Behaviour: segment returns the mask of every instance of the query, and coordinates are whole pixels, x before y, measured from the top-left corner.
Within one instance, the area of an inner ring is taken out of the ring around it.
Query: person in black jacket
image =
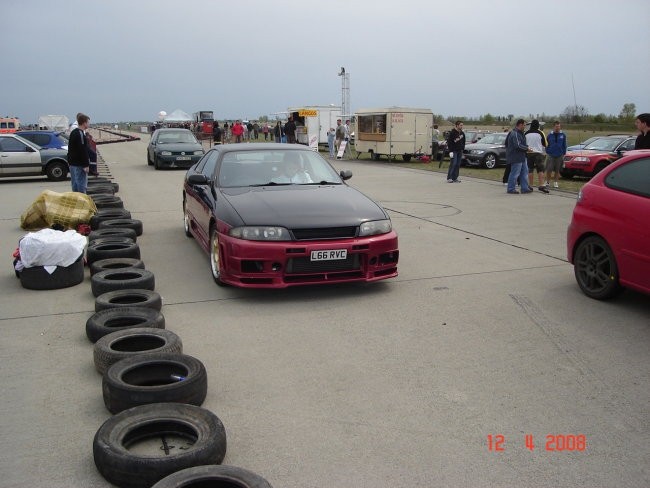
[[[296,143],[296,126],[294,122],[292,117],[290,115],[287,122],[284,126],[284,131],[287,139],[287,143],[294,144]]]
[[[86,194],[90,162],[88,146],[89,147],[87,138],[84,133],[88,129],[90,118],[86,115],[82,113],[77,113],[77,120],[78,127],[71,132],[68,145],[68,155],[67,157],[70,171],[72,191]]]
[[[454,154],[451,158],[447,178],[447,183],[458,183],[462,180],[459,179],[459,171],[465,145],[465,135],[463,131],[463,121],[456,121],[454,129],[451,130],[447,141],[449,152]]]
[[[635,121],[636,128],[639,130],[640,134],[637,138],[635,142],[635,149],[650,149],[650,113],[643,113],[638,115]]]

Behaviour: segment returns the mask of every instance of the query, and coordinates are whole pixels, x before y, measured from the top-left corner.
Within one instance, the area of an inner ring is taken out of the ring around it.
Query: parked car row
[[[15,134],[0,134],[0,177],[13,177],[46,175],[50,181],[61,181],[66,179],[69,171],[67,159],[67,149],[43,148],[27,139]]]

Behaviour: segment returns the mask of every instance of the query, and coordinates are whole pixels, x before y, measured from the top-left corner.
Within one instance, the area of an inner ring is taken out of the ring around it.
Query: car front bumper
[[[157,154],[156,157],[160,166],[164,167],[175,168],[184,168],[186,169],[192,166],[201,159],[202,155],[187,155],[183,156],[177,155],[163,155]]]
[[[282,242],[252,241],[233,238],[220,233],[219,237],[220,259],[222,268],[221,281],[234,286],[256,288],[282,288],[299,285],[353,282],[372,282],[397,276],[397,264],[399,256],[397,234],[393,231],[388,234],[350,239]],[[311,261],[312,251],[324,251],[345,250],[347,255],[346,259]]]

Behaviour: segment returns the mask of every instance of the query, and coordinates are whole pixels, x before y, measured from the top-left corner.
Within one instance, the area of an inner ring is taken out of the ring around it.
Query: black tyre
[[[210,258],[211,272],[214,280],[217,285],[221,286],[225,286],[225,284],[221,279],[221,271],[220,252],[218,238],[216,230],[216,227],[212,226],[210,233]]]
[[[245,488],[272,488],[269,482],[260,476],[252,472],[245,469],[233,466],[223,465],[210,465],[206,466],[198,466],[181,470],[164,478],[154,485],[152,488],[189,488],[194,487]]]
[[[160,166],[159,162],[158,158],[157,158],[154,153],[154,163],[153,161],[154,169],[156,170],[160,170],[161,168],[161,164]]]
[[[101,271],[91,276],[91,291],[95,297],[111,291],[125,289],[140,289],[155,290],[155,278],[153,273],[145,269],[135,268],[124,268],[126,269],[108,270]]]
[[[98,272],[110,269],[112,270],[134,268],[145,269],[145,266],[142,260],[133,258],[109,258],[96,261],[89,264],[91,276]]]
[[[608,162],[606,161],[602,161],[598,163],[597,163],[593,171],[592,176],[594,176],[596,175],[608,166]]]
[[[129,219],[131,218],[131,214],[128,210],[121,208],[109,209],[100,209],[95,215],[91,217],[90,222],[91,229],[94,230],[98,229],[99,223],[105,220],[126,218]]]
[[[493,169],[497,166],[498,162],[497,156],[494,154],[490,153],[483,158],[482,163],[483,166],[488,169]]]
[[[114,190],[111,184],[107,184],[105,185],[90,185],[87,187],[86,194],[90,195],[90,196],[102,194],[103,195],[114,195]]]
[[[108,184],[112,183],[110,179],[109,178],[96,176],[97,177],[90,176],[88,179],[88,184],[89,186],[93,185],[102,184]]]
[[[120,197],[113,195],[109,195],[101,194],[99,195],[90,195],[94,202],[97,208],[124,208],[124,204]]]
[[[127,228],[101,228],[90,232],[88,236],[89,243],[93,241],[100,238],[111,237],[123,237],[128,238],[135,242],[137,239],[137,235],[134,229]]]
[[[63,161],[56,161],[48,164],[46,168],[46,175],[49,181],[62,181],[66,179],[69,171],[68,165]]]
[[[104,240],[96,240],[89,243],[87,249],[86,254],[88,263],[92,263],[100,259],[124,257],[140,259],[140,249],[138,244],[134,242],[111,242]]]
[[[93,440],[93,454],[96,467],[105,479],[121,488],[148,488],[168,475],[189,467],[221,463],[225,455],[227,443],[225,429],[219,418],[210,411],[197,406],[173,403],[169,404],[163,403],[139,406],[122,412],[108,419],[98,430]],[[174,438],[173,444],[166,442],[170,437]],[[154,439],[162,440],[152,446]]]
[[[186,207],[186,203],[187,202],[183,201],[183,217],[184,231],[186,236],[190,238],[194,238],[190,231],[191,226],[190,222],[190,218],[187,212]]]
[[[104,374],[110,366],[123,359],[137,355],[141,355],[153,353],[182,353],[182,342],[179,336],[169,330],[154,328],[139,327],[116,331],[102,337],[95,342],[93,353],[95,368],[99,373]]]
[[[622,289],[619,280],[617,265],[615,257],[611,249],[604,239],[595,235],[586,238],[580,242],[576,248],[574,256],[574,273],[578,284],[583,292],[589,297],[600,300],[608,299],[617,295]]]
[[[141,354],[120,360],[109,367],[103,377],[102,386],[104,404],[109,411],[114,414],[135,406],[156,403],[181,403],[199,406],[204,402],[207,392],[207,373],[203,364],[197,359],[188,355],[168,353],[154,353],[150,354]]]
[[[381,160],[380,159],[380,154],[374,153],[372,153],[372,160],[377,161]]]
[[[95,313],[86,321],[86,334],[89,340],[94,343],[101,338],[108,334],[121,330],[132,328],[148,328],[165,329],[165,318],[161,312],[150,308],[142,307],[120,307],[118,308],[110,308]]]
[[[19,274],[20,281],[23,288],[37,290],[47,290],[65,288],[80,284],[84,279],[84,270],[83,253],[75,262],[66,267],[62,266],[58,266],[55,271],[51,274],[45,270],[43,266],[36,266],[23,269]]]
[[[99,311],[111,308],[117,308],[127,306],[133,306],[151,308],[160,311],[162,307],[162,298],[159,293],[149,290],[131,289],[108,292],[95,298],[95,311]]]
[[[114,219],[104,220],[99,223],[99,229],[112,228],[129,228],[135,231],[137,236],[142,235],[143,231],[143,225],[141,221],[136,219],[123,219]]]
[[[409,162],[411,159],[411,155],[409,154],[404,154],[402,157],[403,161],[405,162]]]
[[[148,166],[152,166],[153,164],[153,163],[150,158],[149,155],[148,151],[147,154],[147,162]]]

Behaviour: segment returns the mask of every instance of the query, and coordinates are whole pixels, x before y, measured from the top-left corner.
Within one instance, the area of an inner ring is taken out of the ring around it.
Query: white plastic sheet
[[[48,267],[63,266],[68,266],[74,263],[84,251],[87,243],[87,238],[74,230],[60,231],[48,228],[35,232],[31,232],[27,234],[20,240],[19,244],[20,258],[25,267],[42,266]]]

